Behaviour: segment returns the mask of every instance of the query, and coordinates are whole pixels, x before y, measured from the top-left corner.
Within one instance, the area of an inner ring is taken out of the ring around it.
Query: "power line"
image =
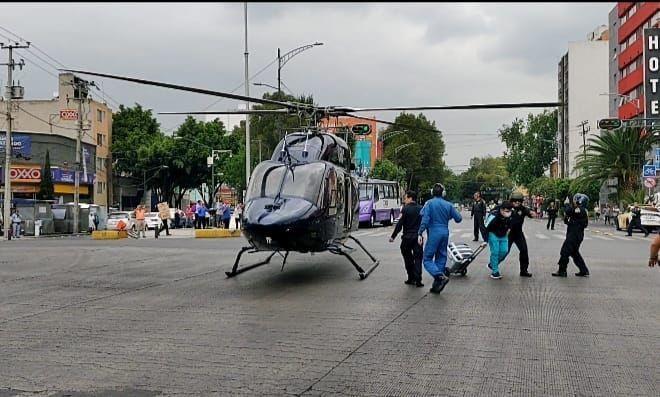
[[[43,58],[29,48],[25,50],[39,60],[52,68],[57,72],[59,68]],[[31,47],[38,51],[46,57],[62,67],[67,68],[64,64],[51,56],[37,46],[31,43]],[[111,100],[115,105],[120,106],[120,102],[117,101],[105,91],[99,87],[95,87]],[[7,32],[22,41],[29,42],[17,34],[1,26],[0,25],[0,30]],[[58,76],[46,70],[40,66],[34,61],[30,60],[32,64],[36,66],[40,69],[54,77],[58,78]],[[12,39],[4,34],[0,33],[0,37],[1,36],[11,41]],[[26,58],[24,53],[23,55],[24,58],[29,60],[29,58]]]

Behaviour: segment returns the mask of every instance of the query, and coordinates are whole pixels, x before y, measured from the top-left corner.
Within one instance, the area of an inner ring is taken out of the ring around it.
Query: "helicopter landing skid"
[[[380,263],[361,243],[358,239],[352,236],[347,236],[352,240],[367,254],[372,261],[371,267],[366,271],[355,261],[351,255],[351,252],[355,250],[354,248],[341,244],[341,246],[336,245],[332,247],[329,251],[334,254],[339,255],[346,257],[349,261],[355,268],[358,271],[360,279],[363,280],[367,278]]]
[[[250,254],[260,252],[264,252],[259,250],[252,246],[243,247],[237,256],[231,272],[225,272],[227,278],[230,278],[247,271],[261,266],[269,263],[274,255],[277,254],[283,255],[278,251],[273,251],[265,260],[252,265],[247,266],[239,269],[238,267],[240,260],[242,256],[246,252]],[[288,250],[284,256],[283,267],[286,262],[288,255]]]

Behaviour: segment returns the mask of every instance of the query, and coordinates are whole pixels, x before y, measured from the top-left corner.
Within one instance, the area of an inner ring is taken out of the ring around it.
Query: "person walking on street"
[[[589,276],[589,271],[584,260],[579,252],[580,246],[584,238],[584,230],[588,224],[588,215],[587,206],[589,199],[585,194],[578,193],[573,196],[573,202],[572,207],[568,208],[564,216],[564,222],[567,226],[566,237],[560,251],[560,258],[558,262],[559,270],[551,275],[557,277],[567,277],[567,266],[569,261],[569,257],[572,257],[574,263],[580,271],[574,275],[581,277]]]
[[[90,211],[88,214],[88,230],[90,233],[96,230],[94,223],[94,213]]]
[[[523,200],[523,195],[519,192],[513,192],[510,198],[510,202],[512,205],[512,212],[510,224],[510,232],[508,236],[508,241],[507,256],[510,251],[514,243],[519,250],[520,272],[520,277],[532,277],[532,274],[528,272],[529,264],[528,248],[523,229],[524,222],[526,217],[533,218],[532,212],[522,204]]]
[[[610,212],[611,214],[610,206],[608,205],[606,205],[603,209],[604,224],[607,225],[611,224],[610,223]]]
[[[507,255],[509,246],[508,237],[510,232],[513,207],[511,203],[507,201],[493,210],[486,219],[486,229],[488,232],[488,241],[490,252],[490,261],[488,266],[491,271],[491,279],[502,279],[499,269],[499,264]]]
[[[557,217],[558,210],[557,209],[554,201],[550,203],[550,205],[547,210],[548,215],[547,230],[554,230],[556,217]]]
[[[422,218],[420,214],[422,207],[416,202],[417,196],[416,192],[409,190],[406,194],[404,201],[405,205],[402,210],[401,215],[389,240],[390,243],[394,242],[399,232],[403,231],[400,247],[401,253],[403,257],[408,279],[404,283],[410,285],[414,285],[418,287],[423,287],[422,278],[422,263],[423,251],[422,246],[418,244],[417,234],[420,227]]]
[[[473,194],[474,200],[473,204],[471,208],[471,217],[474,223],[474,237],[473,241],[479,241],[479,235],[480,233],[484,241],[487,241],[487,236],[486,231],[484,225],[484,217],[487,212],[486,203],[481,197],[480,191]]]
[[[627,229],[627,236],[632,236],[632,232],[633,228],[637,228],[642,230],[645,234],[645,238],[649,235],[649,231],[642,225],[641,220],[641,210],[638,205],[638,203],[634,203],[634,205],[631,211],[632,212],[632,216]]]
[[[452,219],[457,223],[461,222],[462,218],[453,205],[444,199],[445,189],[442,184],[436,183],[432,190],[433,198],[426,203],[421,211],[422,219],[418,233],[418,242],[421,246],[424,241],[423,234],[426,230],[428,239],[423,251],[423,264],[428,273],[435,279],[429,292],[436,293],[440,293],[445,287],[449,280],[445,273],[449,232],[448,223]]]
[[[159,218],[161,219],[162,224],[155,227],[155,238],[158,238],[161,232],[164,230],[166,231],[166,236],[170,236],[169,227],[169,223],[170,211],[167,202],[162,202],[157,204],[159,214]]]
[[[145,219],[146,211],[145,206],[140,204],[134,211],[136,222],[137,237],[139,238],[140,237],[140,233],[142,233],[144,239],[145,237],[146,239],[146,232],[145,230],[146,226]]]
[[[11,230],[13,239],[14,238],[19,239],[21,234],[21,226],[22,220],[16,208],[12,208],[11,210],[11,214],[10,219],[12,228]]]

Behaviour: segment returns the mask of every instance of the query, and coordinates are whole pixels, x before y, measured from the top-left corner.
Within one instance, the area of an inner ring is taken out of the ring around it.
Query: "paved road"
[[[503,280],[489,280],[486,266],[488,250],[471,267],[467,278],[453,278],[442,295],[430,295],[427,288],[406,287],[397,245],[386,242],[392,228],[359,230],[360,238],[383,262],[366,281],[361,281],[347,260],[329,254],[293,255],[282,273],[278,262],[227,280],[224,276],[242,239],[206,240],[177,239],[105,241],[75,240],[27,240],[0,243],[0,358],[0,396],[27,395],[107,396],[114,392],[125,395],[453,395],[582,395],[587,396],[660,395],[660,288],[660,270],[646,268],[648,243],[641,234],[626,239],[621,232],[605,235],[597,227],[588,231],[583,251],[593,276],[589,278],[552,279],[563,230],[547,231],[540,221],[526,222],[534,278],[518,278],[516,251],[503,265]],[[468,224],[454,227],[452,240],[471,241]]]

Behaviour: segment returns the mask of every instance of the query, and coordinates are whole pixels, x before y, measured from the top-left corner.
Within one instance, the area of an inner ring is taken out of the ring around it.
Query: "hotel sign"
[[[645,118],[660,118],[660,28],[649,28],[644,30],[644,79],[645,105]]]

